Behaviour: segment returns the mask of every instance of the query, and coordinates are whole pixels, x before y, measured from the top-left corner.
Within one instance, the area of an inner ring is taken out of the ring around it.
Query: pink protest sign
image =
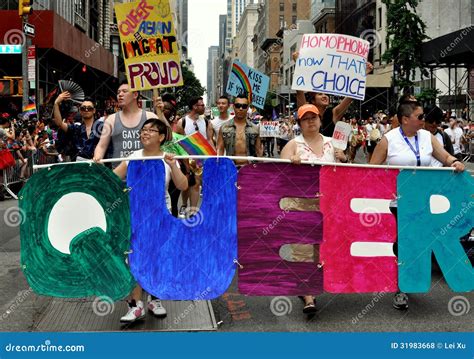
[[[322,292],[322,270],[317,268],[317,262],[301,262],[297,263],[284,260],[280,255],[281,246],[291,244],[300,244],[319,245],[322,240],[322,213],[314,211],[309,212],[291,211],[280,208],[280,199],[285,198],[313,198],[315,203],[319,189],[319,167],[297,166],[286,164],[258,164],[242,168],[239,173],[238,184],[238,260],[243,267],[239,271],[239,291],[243,294],[255,296],[318,294]]]
[[[395,216],[391,213],[389,207],[390,201],[396,197],[396,181],[399,170],[344,168],[335,169],[326,166],[321,169],[321,190],[322,196],[321,205],[324,221],[324,239],[321,249],[321,259],[324,264],[324,291],[335,293],[392,292],[397,290],[397,263],[392,248],[395,241],[397,232]],[[357,179],[356,186],[353,179]]]

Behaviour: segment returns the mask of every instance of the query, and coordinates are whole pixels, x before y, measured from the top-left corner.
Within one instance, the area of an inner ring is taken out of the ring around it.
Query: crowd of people
[[[298,112],[293,116],[278,118],[279,136],[261,138],[259,124],[266,118],[254,116],[248,96],[244,94],[237,96],[232,103],[228,97],[222,95],[217,102],[219,116],[208,118],[202,97],[190,99],[187,115],[177,116],[178,109],[175,97],[168,93],[154,98],[152,112],[139,107],[139,93],[131,91],[126,81],[119,86],[117,93],[118,110],[98,113],[93,99],[87,98],[80,103],[77,114],[61,111],[65,103],[70,102],[70,95],[67,91],[58,95],[53,105],[53,119],[49,122],[32,118],[26,121],[15,119],[5,113],[0,119],[0,147],[14,151],[22,182],[31,175],[32,163],[42,164],[73,161],[94,161],[99,163],[105,158],[119,159],[162,155],[166,172],[167,206],[173,216],[183,218],[193,216],[198,211],[202,181],[202,164],[191,160],[175,160],[174,155],[187,154],[175,142],[198,131],[216,150],[219,156],[238,156],[242,158],[234,163],[238,169],[249,163],[248,157],[280,157],[298,165],[303,160],[329,162],[354,162],[358,151],[362,151],[368,162],[375,165],[451,166],[457,171],[464,171],[463,159],[471,150],[469,146],[474,138],[474,129],[466,120],[458,119],[450,113],[432,105],[424,107],[411,96],[401,98],[396,113],[390,114],[381,111],[354,116],[346,114],[353,99],[345,98],[335,107],[330,108],[330,96],[320,93],[297,93]],[[120,319],[124,323],[130,323],[145,317],[145,306],[142,300],[142,289],[138,286],[131,295],[129,311]],[[344,121],[351,125],[352,130],[346,151],[335,148],[331,139],[337,121]],[[316,261],[314,247],[292,246],[294,260]],[[158,317],[166,316],[166,310],[159,299],[149,296],[147,308]],[[310,294],[302,296],[304,313],[311,314],[316,311],[315,297]],[[126,179],[128,161],[117,161],[110,166],[119,178]],[[399,291],[393,300],[396,309],[407,309],[409,297]],[[396,202],[392,206],[396,215]],[[232,105],[234,116],[230,115]]]

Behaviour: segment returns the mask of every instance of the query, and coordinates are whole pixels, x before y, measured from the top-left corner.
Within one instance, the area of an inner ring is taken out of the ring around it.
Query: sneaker
[[[181,206],[181,207],[178,214],[178,218],[182,218],[182,219],[186,218],[187,207],[185,206]]]
[[[408,298],[407,294],[402,292],[397,292],[393,298],[393,307],[399,310],[404,310],[408,309]]]
[[[161,302],[162,301],[156,298],[148,302],[148,310],[152,312],[155,316],[162,318],[166,317],[167,313]]]
[[[138,320],[144,319],[146,314],[144,309],[143,302],[139,301],[135,303],[135,301],[130,302],[132,303],[128,303],[129,307],[127,314],[120,318],[120,322],[125,323],[132,323]]]

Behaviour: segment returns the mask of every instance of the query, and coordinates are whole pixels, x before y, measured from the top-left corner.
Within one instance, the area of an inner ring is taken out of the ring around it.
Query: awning
[[[442,66],[453,65],[474,65],[474,25],[466,28],[453,32],[424,43],[422,46],[422,61],[428,66],[444,65]]]

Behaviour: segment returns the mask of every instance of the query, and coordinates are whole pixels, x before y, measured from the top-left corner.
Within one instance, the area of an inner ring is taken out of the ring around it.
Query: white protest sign
[[[333,133],[332,140],[333,147],[338,149],[345,150],[347,147],[350,135],[352,130],[352,126],[349,124],[342,121],[338,121],[336,125]]]
[[[278,137],[280,136],[280,132],[279,123],[278,121],[261,121],[259,126],[260,130],[260,137]]]
[[[305,34],[302,39],[299,51],[299,56],[296,61],[296,65],[292,87],[293,90],[317,92],[340,96],[345,96],[359,100],[365,99],[366,81],[366,65],[370,45],[368,41],[355,37],[338,34]]]

